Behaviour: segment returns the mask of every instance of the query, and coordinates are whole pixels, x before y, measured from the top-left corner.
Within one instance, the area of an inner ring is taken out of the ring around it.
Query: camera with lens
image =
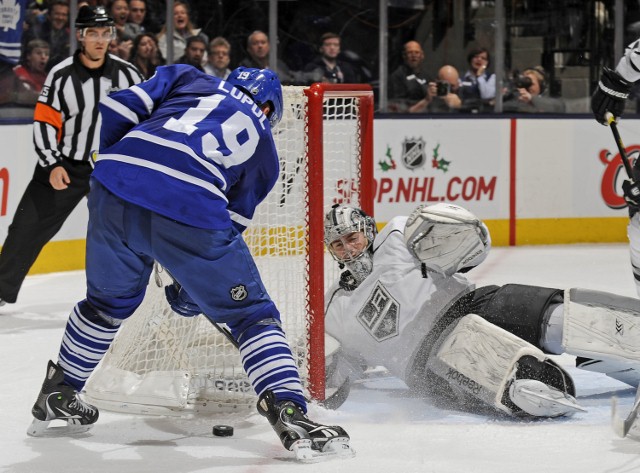
[[[440,81],[436,81],[436,86],[437,96],[441,96],[439,97],[445,96],[449,94],[451,90],[451,84],[446,81],[442,81],[438,80]]]
[[[523,88],[528,90],[533,84],[533,82],[531,78],[527,76],[521,75],[520,75],[515,78],[514,83],[515,87],[518,88]]]

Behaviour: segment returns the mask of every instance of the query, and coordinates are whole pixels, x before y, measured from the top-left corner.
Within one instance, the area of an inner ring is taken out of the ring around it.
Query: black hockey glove
[[[633,180],[628,179],[623,181],[622,185],[623,193],[624,198],[629,208],[630,217],[632,216],[640,210],[640,186],[637,182]]]
[[[604,67],[601,76],[600,81],[591,99],[591,107],[595,117],[598,122],[604,125],[608,124],[605,116],[608,111],[616,118],[621,116],[625,107],[625,102],[629,94],[632,84],[623,78],[614,70]]]
[[[202,311],[195,301],[191,298],[184,288],[176,281],[173,284],[165,286],[165,296],[173,311],[183,316],[191,317],[199,315]]]

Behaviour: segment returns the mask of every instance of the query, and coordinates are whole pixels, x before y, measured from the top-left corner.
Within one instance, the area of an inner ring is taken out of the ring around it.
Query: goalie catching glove
[[[190,317],[199,315],[202,311],[196,302],[192,299],[184,288],[176,280],[172,284],[165,286],[165,296],[173,311],[183,316]]]
[[[598,122],[604,125],[608,125],[606,115],[608,111],[616,118],[621,116],[624,111],[626,99],[628,98],[632,83],[626,80],[614,70],[604,67],[602,73],[599,83],[591,99],[591,107],[595,117]]]
[[[431,206],[422,205],[416,208],[409,217],[406,224],[404,233],[407,246],[410,252],[427,270],[446,276],[450,276],[457,272],[471,269],[481,263],[486,257],[491,245],[488,229],[475,215],[463,208],[452,204],[439,203]]]

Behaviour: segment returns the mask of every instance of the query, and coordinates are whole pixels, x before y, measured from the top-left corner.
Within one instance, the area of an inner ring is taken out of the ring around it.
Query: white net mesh
[[[311,199],[322,199],[324,212],[328,211],[333,203],[344,202],[359,203],[360,161],[359,99],[357,95],[344,98],[325,97],[323,107],[322,155],[308,144],[309,131],[307,122],[308,102],[303,87],[285,87],[285,107],[283,119],[273,132],[281,163],[281,176],[273,190],[257,210],[251,225],[244,233],[244,238],[252,252],[266,288],[281,313],[284,329],[299,367],[304,386],[309,384],[309,361],[315,354],[308,342],[310,326],[308,289],[310,284],[326,285],[337,277],[337,269],[329,257],[322,265],[325,269],[324,281],[314,282],[313,275],[322,273],[309,266],[309,245],[322,245],[322,235],[309,235],[308,204]],[[142,305],[123,325],[108,352],[86,385],[86,394],[90,402],[107,409],[154,414],[187,414],[200,411],[240,410],[254,407],[257,396],[243,370],[237,350],[204,316],[186,318],[174,313],[165,301],[163,286],[171,281],[161,270],[151,281]],[[308,185],[308,160],[322,159],[324,170],[323,184],[319,195],[310,195]],[[315,312],[322,314],[322,306]]]

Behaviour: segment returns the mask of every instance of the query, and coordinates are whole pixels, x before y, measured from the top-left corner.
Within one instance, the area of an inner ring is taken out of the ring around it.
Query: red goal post
[[[356,204],[368,214],[373,216],[373,115],[374,109],[373,94],[370,86],[362,84],[334,84],[316,83],[304,91],[308,99],[308,145],[309,167],[307,182],[310,196],[324,195],[324,188],[320,188],[324,182],[324,160],[314,160],[312,156],[324,156],[324,102],[330,98],[358,97],[359,109],[357,116],[359,132],[360,166],[360,182],[356,184],[359,191],[359,198],[357,202],[353,202],[348,192],[344,201]],[[324,313],[324,270],[309,272],[309,316],[311,323],[309,334],[309,344],[312,354],[309,363],[309,391],[313,399],[324,399],[325,393]],[[324,216],[327,210],[324,198],[310,198],[308,204],[309,238],[315,242],[323,242],[324,232]],[[309,244],[309,268],[324,268],[324,245]],[[348,189],[352,189],[352,182],[347,182]],[[343,203],[336,200],[334,203]]]
[[[306,393],[311,399],[325,399],[324,310],[324,291],[338,278],[338,267],[324,249],[324,214],[336,203],[353,204],[373,216],[373,93],[370,86],[359,84],[315,84],[308,87],[284,87],[284,107],[282,120],[273,133],[280,160],[281,175],[273,190],[258,207],[250,225],[243,236],[253,255],[266,288],[281,313],[283,326],[297,363]],[[202,316],[187,318],[175,314],[165,301],[163,286],[168,283],[165,273],[158,272],[150,282],[142,305],[123,325],[106,355],[87,383],[85,393],[89,401],[101,408],[134,413],[187,415],[197,412],[254,409],[256,397],[243,369],[237,349]]]

